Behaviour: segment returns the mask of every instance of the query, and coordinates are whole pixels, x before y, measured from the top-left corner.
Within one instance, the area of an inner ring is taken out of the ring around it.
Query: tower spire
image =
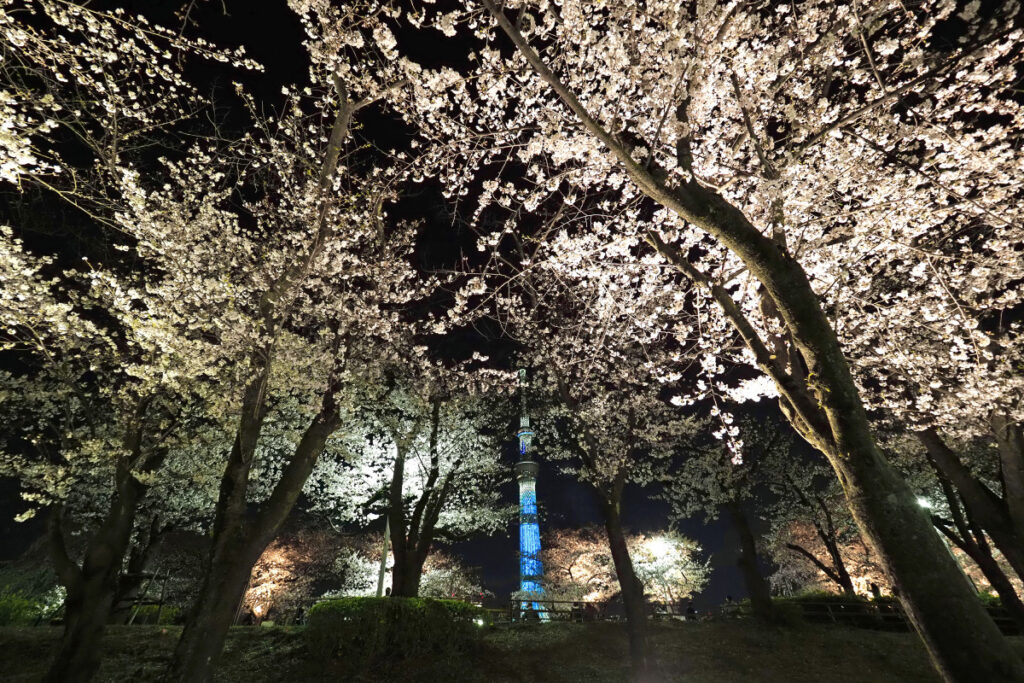
[[[518,378],[521,404],[520,426],[516,434],[519,444],[520,461],[513,465],[519,487],[520,517],[520,592],[537,595],[543,592],[542,582],[543,570],[540,558],[540,543],[536,491],[536,479],[539,469],[538,463],[532,459],[531,450],[534,433],[530,427],[530,420],[526,410],[526,369],[520,369]],[[531,608],[536,611],[541,619],[546,619],[547,615],[535,601],[523,601],[521,606],[523,610]]]

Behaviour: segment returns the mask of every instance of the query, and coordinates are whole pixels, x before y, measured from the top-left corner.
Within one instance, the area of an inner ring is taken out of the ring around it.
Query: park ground
[[[835,626],[802,626],[778,629],[765,628],[747,621],[654,625],[652,641],[657,663],[653,681],[728,681],[881,683],[888,681],[906,683],[937,681],[919,641],[911,634],[882,632]],[[388,666],[372,665],[350,680],[373,681],[626,681],[627,642],[621,624],[565,624],[489,629],[475,651],[454,659],[408,660]],[[217,681],[269,682],[339,680],[338,671],[312,657],[304,645],[301,628],[276,627],[270,628],[238,627],[232,630],[217,675]],[[105,639],[105,656],[97,681],[156,681],[171,653],[179,631],[178,627],[134,626],[110,628]],[[52,627],[0,629],[0,681],[38,681],[60,630]],[[1024,640],[1014,638],[1023,654]]]

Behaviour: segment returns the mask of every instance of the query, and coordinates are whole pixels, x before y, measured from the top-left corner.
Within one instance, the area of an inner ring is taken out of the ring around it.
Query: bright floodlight
[[[652,554],[659,558],[666,556],[672,551],[672,544],[667,539],[662,536],[658,536],[651,539],[649,543],[649,547]]]

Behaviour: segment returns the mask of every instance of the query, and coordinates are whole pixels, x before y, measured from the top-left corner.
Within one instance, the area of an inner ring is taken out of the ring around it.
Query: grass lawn
[[[781,629],[767,629],[749,621],[652,625],[652,647],[657,663],[653,680],[726,682],[731,681],[879,683],[888,681],[906,683],[938,681],[916,636],[832,626],[806,625]],[[627,644],[622,625],[606,624],[548,624],[489,630],[477,651],[453,660],[408,660],[386,668],[370,667],[354,680],[407,681],[524,681],[626,681]],[[260,628],[240,627],[232,629],[218,672],[218,681],[279,682],[339,680],[339,672],[321,663],[306,650],[300,628]],[[155,681],[169,657],[180,629],[174,627],[109,627],[104,643],[106,653],[98,681]],[[55,627],[0,628],[0,682],[38,681],[60,630]],[[1014,638],[1019,649],[1024,653],[1024,641]]]

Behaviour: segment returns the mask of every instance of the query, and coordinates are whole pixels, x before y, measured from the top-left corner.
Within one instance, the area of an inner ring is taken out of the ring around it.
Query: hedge
[[[5,590],[0,593],[0,626],[25,625],[30,625],[41,616],[41,608],[39,602],[19,592]]]
[[[310,651],[321,658],[337,660],[361,668],[378,659],[399,659],[424,655],[456,655],[472,647],[478,638],[484,618],[483,610],[461,601],[420,598],[374,598],[350,597],[325,600],[315,605],[308,611],[304,633]]]

